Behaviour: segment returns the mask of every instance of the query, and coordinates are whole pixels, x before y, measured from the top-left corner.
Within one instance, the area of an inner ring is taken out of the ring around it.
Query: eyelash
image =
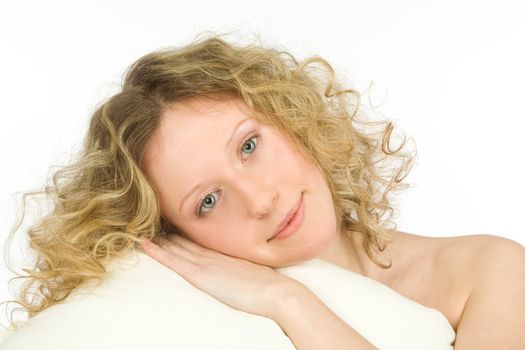
[[[213,192],[209,192],[197,203],[199,203],[197,208],[196,209],[196,215],[198,218],[205,217],[208,213],[210,211],[202,213],[201,209],[203,204],[204,199],[209,195],[218,191],[211,191]],[[248,142],[249,141],[253,139],[258,139],[260,135],[256,132],[255,134],[246,138],[241,142],[241,146],[238,150],[237,152],[239,155],[242,151],[244,147]],[[255,147],[251,154],[252,156],[255,151],[256,151],[257,147],[257,142],[254,143]],[[216,199],[215,206],[217,202],[217,200]]]

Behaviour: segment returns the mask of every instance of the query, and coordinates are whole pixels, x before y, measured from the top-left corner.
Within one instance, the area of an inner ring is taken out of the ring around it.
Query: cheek
[[[326,244],[334,238],[337,230],[337,225],[335,209],[329,192],[326,187],[322,187],[327,191],[321,191],[315,204],[315,212],[310,211],[310,215],[312,220],[312,226],[316,228],[315,232],[317,244],[321,245]]]
[[[209,249],[212,249],[225,254],[238,256],[240,252],[244,251],[249,243],[247,240],[247,235],[243,235],[243,232],[238,229],[239,225],[232,225],[232,223],[227,220],[223,220],[223,222],[210,225],[205,225],[201,228],[197,228],[195,227],[190,230],[189,238],[199,244]]]
[[[281,174],[293,174],[295,176],[300,173],[302,177],[312,173],[314,166],[310,161],[293,142],[284,137],[274,133],[265,138],[267,142],[263,145],[264,149],[262,153],[264,158],[260,165],[263,166],[267,169],[271,169],[273,173],[277,168]]]

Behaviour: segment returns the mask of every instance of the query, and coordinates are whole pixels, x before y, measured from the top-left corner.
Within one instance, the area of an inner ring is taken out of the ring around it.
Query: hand
[[[164,265],[175,271],[193,285],[222,302],[236,309],[258,315],[271,318],[276,313],[276,309],[280,303],[276,302],[289,292],[301,284],[297,281],[278,273],[273,268],[223,254],[214,250],[206,248],[179,235],[173,235],[166,239],[157,239],[158,245],[149,241],[143,241],[139,247],[147,254]]]

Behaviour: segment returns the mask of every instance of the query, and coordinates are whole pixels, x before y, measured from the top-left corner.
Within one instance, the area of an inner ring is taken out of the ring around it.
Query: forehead
[[[161,118],[161,122],[149,142],[145,150],[144,171],[160,191],[176,197],[183,196],[188,189],[197,182],[217,175],[221,169],[226,169],[226,164],[229,160],[231,148],[237,146],[233,142],[225,149],[226,144],[236,126],[242,121],[242,126],[236,131],[236,138],[257,125],[257,121],[251,114],[245,103],[241,99],[214,100],[206,98],[197,98],[178,104],[165,111]]]
[[[227,138],[236,124],[240,121],[247,118],[253,119],[246,105],[239,99],[232,98],[224,100],[215,100],[199,97],[175,104],[165,111],[161,117],[161,122],[146,147],[146,164],[158,161],[164,153],[174,150],[184,153],[191,150],[194,146],[203,145],[211,146],[217,141]]]

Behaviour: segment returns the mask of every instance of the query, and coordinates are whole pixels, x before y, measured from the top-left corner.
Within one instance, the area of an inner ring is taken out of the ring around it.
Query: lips
[[[299,207],[301,203],[302,198],[302,194],[301,192],[301,196],[297,202],[287,213],[281,221],[275,232],[273,234],[271,238],[275,237],[280,231],[286,227],[289,222],[294,216],[296,214]]]

